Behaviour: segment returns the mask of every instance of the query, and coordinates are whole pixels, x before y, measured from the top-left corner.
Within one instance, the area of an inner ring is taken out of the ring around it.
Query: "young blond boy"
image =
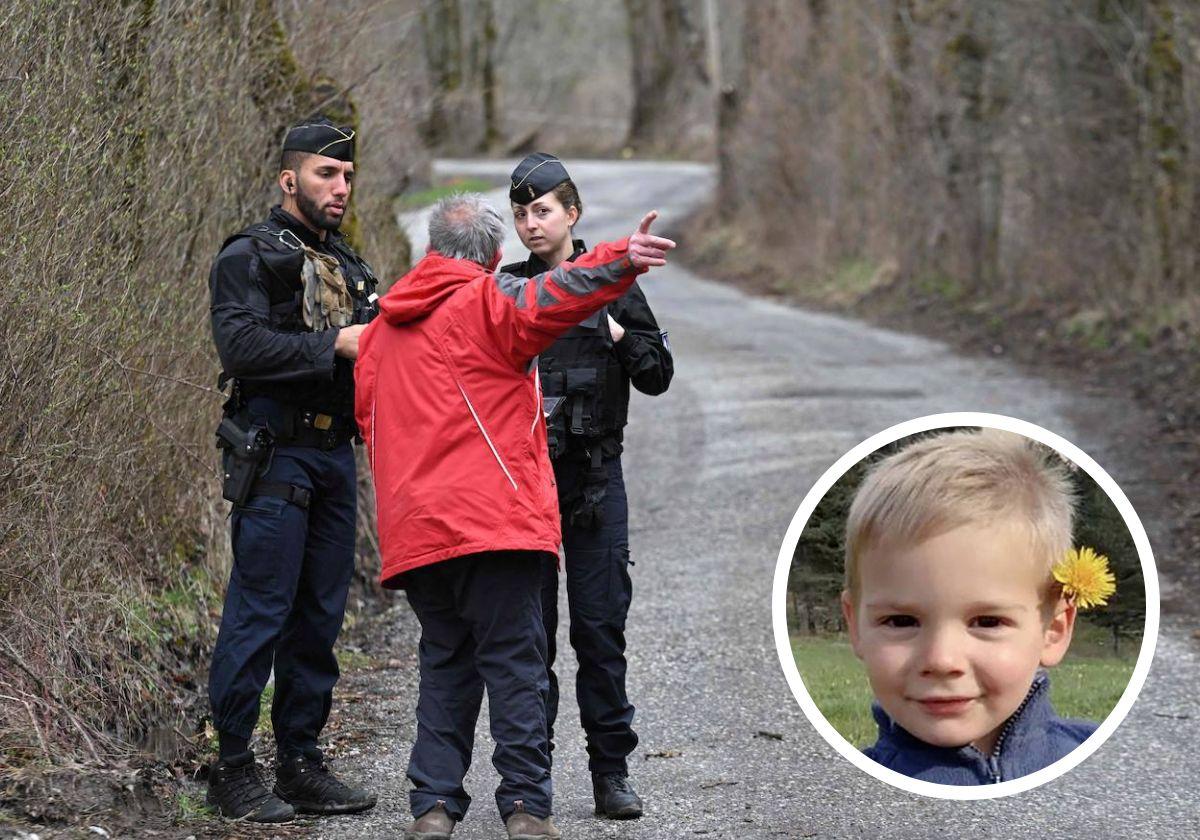
[[[1067,755],[1096,729],[1094,723],[1059,719],[1050,705],[1047,669],[1061,661],[1070,643],[1077,609],[1051,575],[1051,569],[1071,546],[1073,497],[1066,467],[1050,450],[1018,434],[987,429],[943,433],[917,441],[877,463],[858,490],[846,523],[846,586],[841,601],[855,654],[864,662],[876,700],[872,709],[879,726],[879,739],[864,752],[880,764],[915,778],[947,784],[992,784],[1026,775]]]

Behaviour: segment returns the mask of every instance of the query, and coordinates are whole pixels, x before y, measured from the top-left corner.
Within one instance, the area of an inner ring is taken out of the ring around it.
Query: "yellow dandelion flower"
[[[1084,610],[1096,606],[1107,605],[1107,599],[1116,592],[1115,575],[1109,570],[1108,557],[1098,554],[1090,546],[1078,549],[1070,549],[1052,570],[1053,578],[1063,585],[1064,595],[1073,599],[1078,609]]]

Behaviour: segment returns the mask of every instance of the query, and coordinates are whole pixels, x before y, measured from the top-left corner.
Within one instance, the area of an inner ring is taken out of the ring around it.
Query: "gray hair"
[[[429,244],[436,251],[447,257],[470,260],[484,266],[490,265],[498,251],[505,235],[506,226],[499,212],[479,193],[460,193],[443,198],[434,205],[429,219]]]

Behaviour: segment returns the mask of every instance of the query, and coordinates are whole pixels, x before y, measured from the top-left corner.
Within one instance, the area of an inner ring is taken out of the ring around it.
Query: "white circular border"
[[[858,768],[884,782],[914,794],[944,799],[971,800],[996,798],[1024,792],[1059,777],[1090,756],[1108,739],[1130,710],[1143,685],[1151,666],[1159,628],[1159,585],[1148,536],[1131,503],[1112,478],[1093,459],[1069,441],[1037,425],[1008,416],[976,412],[955,412],[923,416],[891,427],[866,439],[837,460],[807,493],[788,527],[779,553],[772,591],[772,617],[777,651],[787,682],[807,718],[831,746]],[[845,472],[881,447],[910,435],[942,428],[963,426],[989,427],[1017,433],[1046,444],[1085,470],[1108,495],[1122,516],[1138,552],[1146,591],[1146,620],[1141,648],[1130,682],[1111,713],[1082,745],[1051,765],[1020,778],[989,785],[948,785],[915,779],[882,766],[854,747],[827,721],[810,696],[799,673],[791,647],[786,618],[786,590],[793,556],[802,531],[817,504]]]

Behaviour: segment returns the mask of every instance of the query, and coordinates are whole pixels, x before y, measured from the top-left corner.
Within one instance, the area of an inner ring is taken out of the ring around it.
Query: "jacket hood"
[[[405,275],[399,279],[379,302],[380,316],[390,325],[401,325],[426,317],[462,287],[478,277],[488,273],[487,269],[472,261],[448,258],[436,252],[429,252]]]

